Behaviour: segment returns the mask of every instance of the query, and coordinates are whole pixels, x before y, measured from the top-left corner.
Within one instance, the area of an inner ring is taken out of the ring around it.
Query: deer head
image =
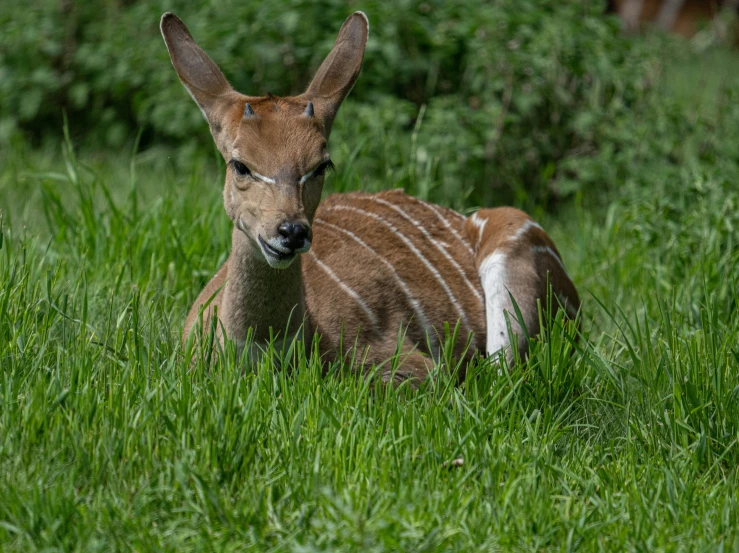
[[[161,20],[161,30],[174,67],[182,83],[198,105],[208,123],[215,142],[227,165],[224,192],[225,209],[236,228],[245,234],[251,242],[256,257],[262,258],[273,268],[287,268],[298,254],[307,252],[311,245],[311,224],[320,200],[325,172],[333,166],[327,152],[327,142],[333,121],[342,102],[351,89],[360,71],[368,34],[368,20],[362,12],[354,12],[342,25],[334,47],[319,68],[307,90],[299,96],[278,98],[269,94],[259,97],[245,96],[232,88],[218,67],[195,42],[183,22],[175,14],[165,13]]]

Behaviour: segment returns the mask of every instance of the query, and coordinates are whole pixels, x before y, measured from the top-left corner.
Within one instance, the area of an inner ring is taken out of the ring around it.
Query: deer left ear
[[[315,114],[322,119],[327,137],[330,132],[332,123],[343,101],[349,93],[355,82],[360,72],[369,31],[369,23],[366,15],[362,12],[358,11],[347,18],[340,30],[334,46],[328,56],[322,63],[303,97],[313,102]]]

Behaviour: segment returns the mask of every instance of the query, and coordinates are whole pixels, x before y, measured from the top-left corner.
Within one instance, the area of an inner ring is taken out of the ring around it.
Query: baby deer
[[[545,301],[549,282],[559,304],[573,317],[579,308],[579,297],[554,244],[541,227],[523,212],[510,208],[483,209],[468,218],[454,211],[408,196],[397,190],[375,194],[353,193],[330,195],[321,203],[324,174],[333,167],[326,145],[336,113],[360,73],[369,30],[367,16],[357,11],[343,23],[334,46],[304,93],[294,97],[246,96],[234,91],[217,66],[195,42],[182,21],[170,12],[162,15],[161,30],[177,75],[201,110],[227,166],[223,197],[226,212],[233,223],[231,255],[195,301],[185,324],[185,340],[202,314],[205,325],[217,314],[219,339],[226,335],[242,348],[250,328],[256,344],[268,342],[271,333],[284,331],[293,336],[305,321],[307,336],[320,335],[319,351],[330,358],[358,346],[366,365],[382,363],[399,351],[401,360],[393,376],[384,372],[383,379],[424,379],[440,354],[445,323],[458,324],[464,336],[472,335],[472,348],[492,354],[504,349],[511,358],[508,323],[516,337],[519,352],[524,353],[528,344],[522,324],[532,336],[539,331],[537,300]],[[470,356],[464,340],[459,340],[454,354]],[[518,320],[510,298],[514,298],[523,320]]]

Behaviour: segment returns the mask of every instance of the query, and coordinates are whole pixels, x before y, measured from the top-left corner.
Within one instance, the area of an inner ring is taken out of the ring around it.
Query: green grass
[[[212,366],[185,364],[178,338],[186,310],[228,252],[230,226],[221,205],[221,171],[213,161],[170,162],[165,151],[104,157],[18,147],[3,154],[0,182],[0,367],[0,549],[4,551],[253,551],[739,550],[739,245],[739,189],[713,174],[684,170],[680,178],[654,182],[650,190],[626,183],[606,209],[582,200],[537,217],[554,238],[584,298],[584,336],[575,354],[555,322],[548,337],[535,346],[530,359],[501,376],[487,362],[474,363],[461,387],[441,371],[418,391],[375,388],[337,364],[321,377],[322,368],[297,345],[286,352],[268,350],[259,364],[242,372],[229,348]],[[339,169],[328,181],[329,189],[392,188],[402,179],[434,200],[434,190],[412,180],[413,166],[384,179],[356,174],[350,167],[358,145],[340,140],[332,145]]]

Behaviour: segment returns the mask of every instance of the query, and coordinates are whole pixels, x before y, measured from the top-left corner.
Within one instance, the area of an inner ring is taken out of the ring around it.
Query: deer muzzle
[[[258,240],[260,248],[267,262],[274,268],[285,268],[290,265],[297,255],[309,251],[311,246],[312,232],[310,227],[306,222],[300,221],[292,221],[286,220],[281,223],[277,230],[277,236],[266,238],[262,236],[258,236]]]

